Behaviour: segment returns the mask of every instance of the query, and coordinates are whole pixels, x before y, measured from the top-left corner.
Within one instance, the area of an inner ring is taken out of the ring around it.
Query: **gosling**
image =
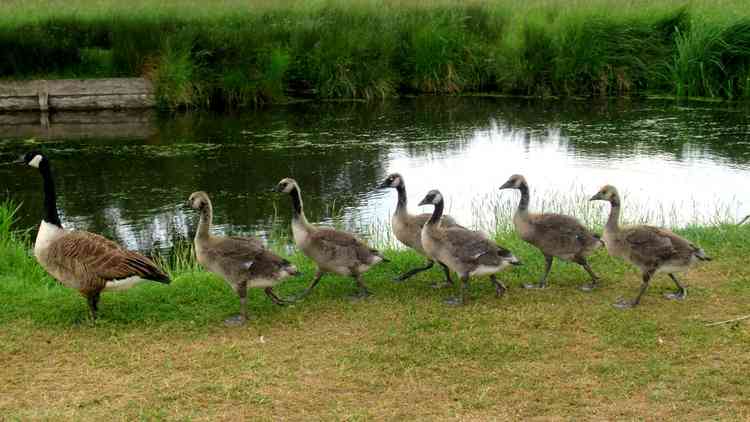
[[[490,279],[495,287],[497,298],[501,297],[507,289],[502,283],[498,281],[495,274],[510,265],[520,265],[520,261],[509,251],[499,246],[494,242],[483,232],[473,231],[460,226],[446,227],[439,223],[443,213],[444,201],[442,194],[437,190],[430,190],[419,205],[434,205],[433,213],[422,229],[421,238],[422,244],[428,257],[439,262],[443,262],[452,270],[458,274],[462,282],[460,296],[447,299],[446,303],[450,305],[461,305],[466,303],[469,277],[473,276],[490,275]]]
[[[285,279],[298,273],[296,267],[286,260],[267,250],[258,239],[251,237],[227,237],[211,235],[210,231],[213,215],[212,203],[205,192],[199,191],[191,194],[188,200],[188,206],[200,212],[200,218],[194,240],[195,251],[198,262],[209,271],[225,279],[240,298],[240,314],[226,320],[227,325],[242,325],[248,320],[247,307],[247,288],[263,288],[266,295],[277,305],[284,305],[288,302],[281,299],[271,289]]]
[[[513,217],[514,226],[522,239],[539,249],[545,257],[546,263],[545,271],[537,284],[525,284],[524,288],[544,288],[555,257],[564,260],[575,262],[584,268],[591,278],[591,283],[580,286],[581,290],[590,291],[598,285],[599,280],[587,261],[587,257],[593,253],[602,243],[600,238],[591,232],[576,219],[565,215],[549,213],[540,214],[530,213],[528,209],[530,196],[527,182],[522,175],[512,175],[499,189],[518,189],[521,195],[518,207]]]
[[[407,198],[404,177],[398,173],[392,173],[379,186],[380,189],[387,188],[392,188],[396,189],[398,196],[396,209],[391,219],[391,223],[394,235],[400,242],[414,250],[421,255],[427,256],[422,245],[421,238],[421,229],[432,214],[426,213],[415,215],[409,213],[407,207]],[[423,267],[419,267],[408,271],[393,280],[399,282],[404,281],[413,276],[421,272],[428,270],[433,267],[434,263],[432,259],[428,258],[427,264]],[[433,287],[440,287],[453,284],[451,277],[449,268],[443,263],[439,263],[443,268],[445,276],[445,283],[441,284],[434,284]],[[456,226],[458,225],[454,219],[447,215],[443,215],[440,222],[444,227]]]
[[[651,279],[657,272],[664,272],[668,274],[677,287],[677,292],[664,295],[670,299],[682,300],[686,298],[687,290],[678,280],[674,273],[686,271],[698,262],[712,260],[704,251],[689,241],[666,229],[644,225],[619,228],[619,221],[621,202],[617,189],[613,186],[605,185],[590,200],[597,200],[608,201],[611,206],[610,214],[603,233],[603,240],[610,255],[622,258],[639,268],[642,274],[642,284],[638,294],[632,302],[622,299],[613,306],[620,308],[629,308],[637,306],[648,287]]]
[[[301,190],[297,182],[290,178],[284,178],[275,186],[274,191],[282,193],[288,193],[292,200],[293,211],[292,224],[293,239],[297,247],[307,256],[315,262],[318,268],[314,279],[309,287],[294,300],[299,300],[307,296],[316,286],[325,273],[331,273],[354,278],[358,286],[358,292],[354,295],[354,299],[364,299],[371,294],[362,279],[362,274],[379,262],[389,262],[380,252],[368,246],[352,234],[330,228],[316,227],[308,222],[304,213]]]

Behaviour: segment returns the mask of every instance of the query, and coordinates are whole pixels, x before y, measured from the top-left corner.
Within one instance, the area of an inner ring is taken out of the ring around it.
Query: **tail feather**
[[[169,284],[171,281],[168,275],[154,264],[147,257],[141,257],[136,255],[126,258],[126,264],[141,274],[138,276],[148,280]]]

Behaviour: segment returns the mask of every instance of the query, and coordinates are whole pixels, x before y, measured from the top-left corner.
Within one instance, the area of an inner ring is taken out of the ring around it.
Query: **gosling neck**
[[[200,210],[200,217],[196,234],[196,237],[203,240],[208,239],[209,235],[209,230],[212,223],[213,213],[212,209],[212,205],[209,200]]]
[[[43,221],[54,225],[60,228],[62,228],[56,204],[56,194],[51,167],[49,161],[45,159],[40,162],[39,169],[43,179],[44,195],[44,214]]]
[[[395,213],[398,214],[405,213],[407,210],[407,198],[406,191],[404,186],[401,185],[396,188],[398,195],[398,200],[396,209]]]
[[[299,187],[295,185],[290,192],[289,191],[292,200],[293,212],[293,221],[297,221],[307,225],[307,221],[304,212],[303,208],[303,204]]]
[[[435,204],[434,205],[434,209],[432,214],[430,218],[427,223],[428,225],[432,225],[437,224],[440,220],[442,216],[444,208],[444,202],[441,198],[441,200]]]
[[[621,207],[620,202],[620,198],[616,194],[610,201],[611,208],[609,217],[604,229],[611,231],[615,231],[619,230],[619,220]]]
[[[530,197],[528,185],[524,182],[518,188],[521,194],[517,211],[519,215],[524,216],[528,216],[528,208],[530,200]]]

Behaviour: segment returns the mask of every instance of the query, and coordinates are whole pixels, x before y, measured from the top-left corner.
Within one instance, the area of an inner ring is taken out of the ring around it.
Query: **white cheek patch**
[[[442,201],[443,199],[442,195],[438,193],[439,194],[436,194],[432,202],[434,203],[432,204],[436,204]]]
[[[29,161],[28,165],[33,166],[31,167],[39,168],[40,162],[41,162],[43,158],[42,155],[37,154],[31,161]]]

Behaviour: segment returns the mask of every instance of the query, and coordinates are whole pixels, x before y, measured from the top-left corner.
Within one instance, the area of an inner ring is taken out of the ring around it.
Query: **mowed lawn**
[[[443,276],[436,268],[399,285],[391,277],[423,261],[410,252],[388,251],[393,263],[380,265],[364,277],[375,296],[359,303],[347,297],[356,290],[351,280],[330,276],[304,301],[287,308],[276,307],[259,292],[251,292],[250,309],[255,318],[242,328],[226,328],[222,320],[238,311],[239,300],[219,278],[199,271],[176,270],[172,286],[144,285],[123,293],[104,293],[97,324],[88,322],[85,301],[74,292],[57,285],[27,262],[22,269],[0,275],[0,378],[0,420],[409,420],[418,419],[467,420],[588,419],[607,420],[750,420],[750,320],[708,327],[706,323],[750,314],[750,272],[747,268],[749,227],[718,226],[681,231],[716,258],[683,277],[688,287],[688,299],[677,303],[661,296],[674,288],[667,276],[659,275],[637,309],[619,310],[610,305],[621,296],[633,297],[639,285],[639,273],[600,250],[591,262],[603,279],[603,286],[591,294],[576,290],[586,279],[585,271],[572,264],[555,264],[547,290],[523,290],[520,284],[537,278],[543,266],[543,257],[511,234],[499,235],[499,242],[513,250],[526,264],[499,274],[510,290],[498,300],[486,277],[472,281],[470,305],[457,308],[441,303],[453,291],[428,287]],[[302,290],[315,272],[306,258],[293,256],[305,274],[276,288],[282,296]]]

